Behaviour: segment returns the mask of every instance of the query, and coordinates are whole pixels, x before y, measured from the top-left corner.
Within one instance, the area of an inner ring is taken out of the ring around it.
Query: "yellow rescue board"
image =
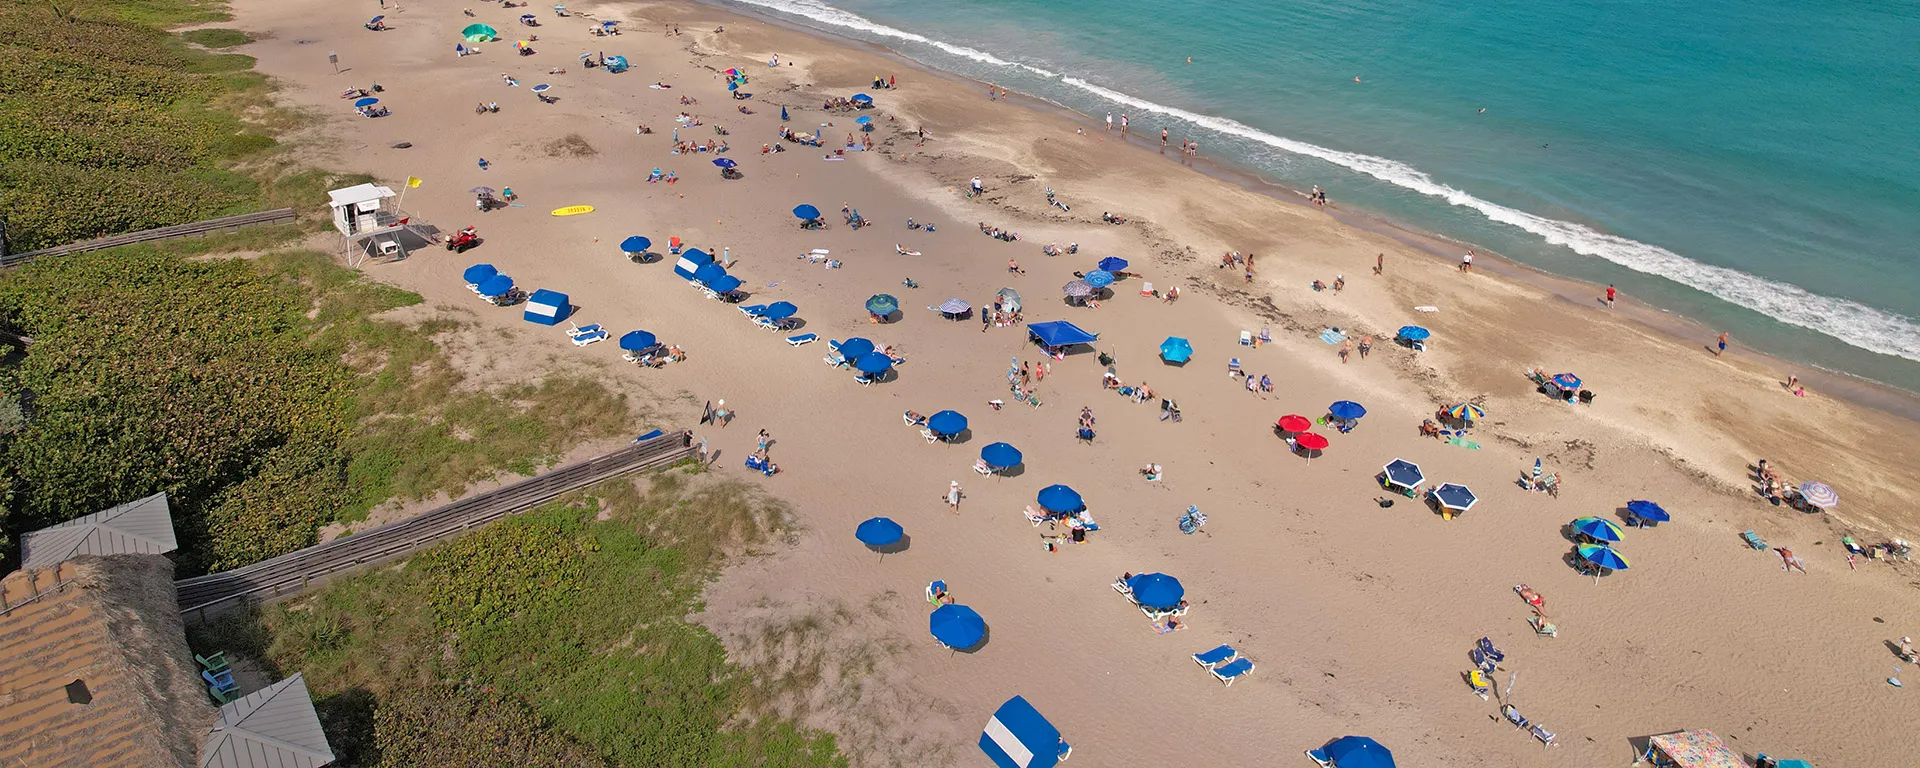
[[[554,216],[570,216],[584,214],[593,212],[595,208],[589,205],[576,205],[555,209],[550,214]]]

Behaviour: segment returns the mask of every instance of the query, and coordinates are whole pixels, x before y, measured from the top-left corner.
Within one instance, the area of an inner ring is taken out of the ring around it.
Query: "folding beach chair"
[[[1242,346],[1253,346],[1253,334],[1248,330],[1240,330],[1239,343]]]
[[[1143,282],[1140,292],[1141,297],[1152,297],[1155,293],[1152,282]]]

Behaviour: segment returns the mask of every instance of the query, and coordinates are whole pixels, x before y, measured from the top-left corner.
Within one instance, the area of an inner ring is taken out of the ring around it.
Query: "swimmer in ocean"
[[[1478,113],[1483,115],[1486,111],[1486,107],[1482,107],[1478,109]]]

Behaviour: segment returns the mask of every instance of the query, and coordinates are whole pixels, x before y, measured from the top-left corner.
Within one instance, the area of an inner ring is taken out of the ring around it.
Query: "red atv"
[[[474,228],[470,226],[456,233],[448,238],[445,243],[447,250],[462,253],[469,248],[477,246],[480,242]]]

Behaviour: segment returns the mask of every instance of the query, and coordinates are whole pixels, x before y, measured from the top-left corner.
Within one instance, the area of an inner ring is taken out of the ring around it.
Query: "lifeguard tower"
[[[370,183],[329,191],[334,226],[343,235],[342,250],[349,267],[358,267],[372,257],[404,258],[409,254],[405,236],[412,236],[420,245],[433,242],[433,232],[411,222],[411,217],[398,207],[395,192],[388,187]]]

